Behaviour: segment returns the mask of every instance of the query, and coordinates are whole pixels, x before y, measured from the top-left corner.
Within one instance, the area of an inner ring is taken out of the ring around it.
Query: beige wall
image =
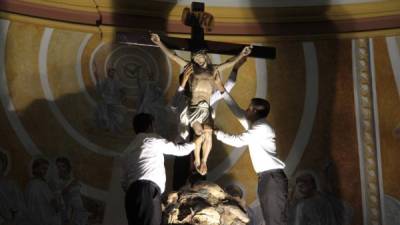
[[[111,43],[112,33],[105,33],[102,37],[97,33],[76,30],[65,26],[41,25],[2,19],[1,24],[8,27],[1,35],[4,57],[0,63],[5,72],[1,76],[0,132],[1,136],[0,148],[9,154],[11,161],[10,170],[7,177],[15,179],[23,188],[29,178],[29,167],[31,159],[39,153],[50,159],[60,155],[65,155],[72,159],[75,175],[85,184],[103,194],[111,194],[118,189],[118,179],[115,167],[118,163],[117,157],[134,137],[128,119],[120,133],[114,133],[96,128],[94,121],[95,103],[99,101],[90,72],[91,58],[95,60],[103,76],[106,59],[120,46]],[[246,107],[251,98],[266,91],[266,96],[257,96],[270,99],[272,109],[268,120],[276,130],[277,136],[278,155],[284,160],[292,154],[299,154],[293,160],[287,161],[292,188],[296,172],[310,169],[318,175],[323,191],[329,191],[352,206],[354,213],[354,224],[362,224],[362,205],[359,157],[354,97],[352,53],[352,38],[337,39],[300,41],[280,39],[264,43],[277,48],[277,59],[267,61],[250,58],[240,70],[236,85],[232,91],[232,95],[242,107]],[[400,125],[399,91],[400,87],[396,86],[394,68],[390,60],[385,36],[373,38],[376,75],[377,110],[379,117],[379,133],[384,193],[400,200],[399,184],[400,174],[395,162],[399,157],[400,137],[394,133]],[[210,172],[217,182],[223,184],[237,182],[245,189],[246,199],[249,204],[255,200],[257,178],[252,168],[247,150],[225,168],[227,172],[221,173],[222,163],[227,156],[236,152],[230,147],[215,142],[209,161]],[[168,64],[158,49],[123,46],[115,55],[115,65],[128,65],[130,60],[150,66],[155,65],[150,59],[155,60],[159,74],[153,74],[166,89],[166,101],[170,100],[178,84],[177,77],[180,68],[172,62]],[[216,111],[216,125],[222,129],[233,133],[242,131],[241,126],[221,100]],[[259,42],[263,37],[225,37],[224,40],[248,43]],[[125,104],[129,117],[134,114],[137,100],[133,94]],[[171,160],[167,160],[168,175],[171,180]],[[96,199],[99,195],[86,193],[88,198]],[[228,56],[214,56],[223,62]],[[400,50],[399,38],[396,38],[398,55]],[[107,199],[97,198],[106,205]],[[257,83],[257,77],[267,81]],[[141,63],[138,57],[147,59]],[[170,75],[170,86],[166,85]]]

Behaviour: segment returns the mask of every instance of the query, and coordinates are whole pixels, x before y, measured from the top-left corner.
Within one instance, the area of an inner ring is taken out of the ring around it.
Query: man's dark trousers
[[[266,225],[287,225],[288,211],[288,180],[283,170],[281,169],[276,169],[272,170],[268,170],[258,174],[258,194],[263,215]]]
[[[126,193],[125,200],[125,205],[126,213],[129,225],[161,225],[161,210],[160,189],[154,182],[145,180],[140,180],[132,183]]]

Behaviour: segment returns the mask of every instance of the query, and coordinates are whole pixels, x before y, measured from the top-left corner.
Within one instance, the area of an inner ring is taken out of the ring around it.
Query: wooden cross
[[[182,17],[182,22],[186,25],[191,27],[191,39],[169,37],[160,35],[160,39],[167,48],[177,50],[189,51],[192,53],[202,50],[206,50],[207,53],[223,54],[230,55],[239,55],[240,53],[246,45],[242,44],[219,42],[205,40],[204,29],[211,30],[213,25],[213,16],[210,14],[204,11],[204,3],[192,2],[191,9],[185,8]],[[175,159],[174,170],[174,175],[173,188],[177,190],[186,183],[187,178],[191,175],[190,169],[189,169],[194,160],[189,157],[178,157]],[[148,34],[138,33],[117,32],[117,41],[121,43],[126,44],[149,46],[157,46],[152,43]],[[251,57],[274,59],[276,55],[276,51],[274,47],[253,46],[250,56]],[[205,179],[205,177],[201,177],[192,176],[192,179]]]
[[[182,22],[186,25],[191,27],[191,38],[189,41],[189,50],[192,52],[196,52],[203,49],[207,49],[207,45],[204,38],[204,28],[203,26],[207,27],[211,27],[210,26],[207,22],[203,23],[204,19],[202,19],[208,15],[210,15],[210,20],[212,20],[213,19],[211,14],[206,14],[204,10],[204,3],[193,2],[192,5],[191,10],[187,8],[185,8],[182,14]]]
[[[242,44],[231,43],[210,41],[205,40],[204,35],[204,27],[210,29],[212,28],[212,22],[213,18],[212,15],[204,11],[205,6],[204,3],[192,2],[191,9],[185,8],[183,12],[183,20],[184,24],[191,27],[191,39],[169,37],[160,35],[160,38],[165,45],[170,49],[194,52],[201,50],[205,50],[209,53],[232,55],[238,55],[246,45]],[[136,45],[155,46],[150,40],[149,34],[126,32],[117,32],[117,40],[119,43]],[[276,49],[272,47],[260,46],[253,46],[251,54],[248,56],[252,57],[272,59],[276,58]]]

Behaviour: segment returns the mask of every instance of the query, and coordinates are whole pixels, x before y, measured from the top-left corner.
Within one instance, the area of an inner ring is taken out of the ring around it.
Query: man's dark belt
[[[131,187],[135,185],[144,184],[150,184],[155,187],[160,194],[161,194],[161,191],[159,187],[155,182],[148,180],[137,180],[130,184],[130,188]]]
[[[260,176],[276,173],[284,173],[284,170],[282,169],[270,169],[272,170],[268,170],[257,173],[258,176]]]

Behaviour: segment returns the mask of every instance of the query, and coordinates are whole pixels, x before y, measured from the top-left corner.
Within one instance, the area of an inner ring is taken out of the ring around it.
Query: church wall
[[[53,162],[57,156],[66,156],[72,161],[74,174],[82,184],[81,190],[86,206],[91,213],[90,224],[124,224],[123,209],[123,194],[119,184],[118,156],[127,147],[134,137],[131,127],[131,118],[140,106],[138,79],[154,84],[162,91],[164,99],[151,101],[152,107],[160,107],[170,101],[178,85],[179,66],[167,60],[157,49],[149,47],[123,46],[112,43],[113,34],[106,32],[100,36],[96,29],[76,28],[53,23],[41,24],[9,20],[0,18],[0,69],[0,101],[0,150],[8,156],[10,161],[6,177],[15,180],[23,190],[30,178],[30,166],[32,159],[43,156]],[[249,36],[222,37],[210,37],[217,40],[262,44],[277,47],[277,58],[273,60],[249,58],[239,71],[236,85],[231,93],[241,107],[246,107],[254,96],[270,99],[272,109],[267,121],[276,129],[278,156],[286,162],[290,185],[290,198],[296,192],[295,177],[308,171],[315,176],[320,191],[331,194],[351,208],[353,215],[353,224],[363,224],[363,212],[362,189],[355,96],[354,80],[353,41],[351,37],[336,39],[308,38],[303,40],[289,39],[267,39]],[[384,37],[372,37],[375,78],[378,126],[378,147],[381,161],[380,168],[384,194],[400,200],[400,193],[398,188],[400,177],[396,162],[399,157],[400,137],[399,80],[400,50],[400,37]],[[257,177],[253,170],[248,152],[243,149],[233,149],[214,140],[214,147],[209,160],[209,178],[221,185],[236,183],[244,189],[246,201],[250,205],[256,207]],[[95,120],[96,110],[103,99],[96,86],[97,80],[105,80],[106,72],[110,65],[114,66],[127,94],[116,114],[124,116],[117,131],[99,127]],[[216,108],[216,127],[234,134],[244,130],[222,100]],[[167,189],[171,190],[172,166],[173,160],[167,157]],[[229,56],[222,55],[212,55],[213,62],[224,62]],[[51,166],[49,176],[54,176],[55,168]],[[178,52],[183,57],[189,57],[188,53]],[[99,78],[93,75],[97,67]],[[172,124],[163,124],[164,130]],[[226,71],[224,80],[230,75]]]

